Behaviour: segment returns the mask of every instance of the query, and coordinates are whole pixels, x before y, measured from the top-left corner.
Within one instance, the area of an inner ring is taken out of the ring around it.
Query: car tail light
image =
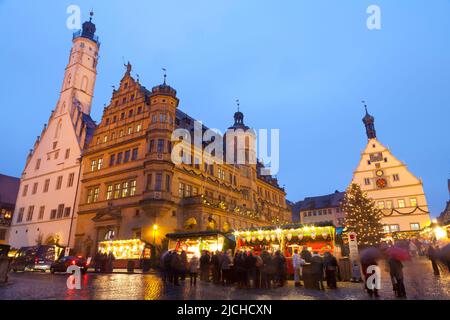
[[[35,260],[35,264],[37,264],[39,262],[39,258],[37,257],[35,257],[34,262]]]
[[[76,257],[80,259],[84,258],[80,255],[78,256]]]
[[[75,265],[77,263],[75,262],[77,261],[73,260],[71,261],[72,265]]]

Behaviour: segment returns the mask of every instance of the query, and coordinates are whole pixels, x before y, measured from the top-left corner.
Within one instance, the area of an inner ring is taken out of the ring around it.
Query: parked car
[[[60,272],[66,272],[68,267],[72,265],[76,265],[81,268],[81,273],[86,273],[88,266],[87,260],[81,256],[64,256],[66,257],[62,257],[56,261],[51,265],[50,270],[51,273]]]
[[[35,270],[44,271],[50,270],[52,263],[56,261],[60,256],[63,252],[63,248],[58,246],[52,245],[37,245],[39,246],[24,247],[20,248],[16,254],[10,268],[15,272],[18,271]]]

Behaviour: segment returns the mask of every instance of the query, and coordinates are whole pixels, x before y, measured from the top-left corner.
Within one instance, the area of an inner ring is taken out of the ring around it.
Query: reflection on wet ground
[[[23,273],[11,274],[9,284],[0,286],[0,299],[44,299],[103,300],[107,299],[132,300],[180,299],[193,300],[238,300],[245,299],[256,300],[265,299],[315,300],[342,299],[368,299],[362,288],[362,284],[354,283],[339,283],[339,288],[335,290],[317,291],[294,287],[291,280],[286,287],[268,290],[258,289],[239,289],[232,287],[225,287],[199,282],[197,287],[190,288],[189,282],[183,283],[178,287],[163,284],[158,274],[88,274],[83,276],[80,290],[73,289],[69,290],[66,285],[67,275],[63,274]],[[405,262],[405,281],[408,299],[450,299],[450,277],[447,270],[438,278],[434,277],[429,261],[425,259],[419,259],[412,262]],[[384,269],[384,264],[379,264],[383,272],[382,279],[381,299],[394,299],[392,287],[389,276]]]

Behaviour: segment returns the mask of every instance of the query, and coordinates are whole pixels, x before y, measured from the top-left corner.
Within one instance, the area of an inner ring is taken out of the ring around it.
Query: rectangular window
[[[49,189],[50,179],[46,179],[44,183],[43,193],[44,191],[44,193],[48,192]]]
[[[132,161],[137,160],[138,156],[138,148],[134,148],[132,151]]]
[[[114,165],[115,161],[115,154],[111,154],[113,155],[110,155],[110,159],[109,164],[110,167]]]
[[[397,224],[392,224],[394,225],[390,225],[390,232],[398,232],[399,230],[399,225]]]
[[[365,178],[364,181],[365,185],[370,185],[371,183],[371,182],[370,178]]]
[[[62,184],[63,176],[58,176],[57,180],[56,189],[56,190],[60,190],[62,186]]]
[[[386,208],[388,209],[392,209],[393,208],[393,204],[392,200],[387,200],[386,203]]]
[[[155,186],[155,190],[157,191],[161,191],[162,189],[162,175],[161,173],[157,173],[156,175]]]
[[[64,209],[64,204],[60,204],[59,206],[58,204],[57,214],[57,218],[59,219],[63,217]]]
[[[114,189],[114,199],[118,199],[120,197],[121,185],[122,184],[115,184]]]
[[[178,189],[179,196],[180,198],[184,197],[184,193],[185,185],[183,183],[179,183],[179,191]]]
[[[64,217],[69,217],[71,212],[71,208],[70,207],[66,207],[64,210]]]
[[[195,185],[192,189],[192,194],[193,196],[197,196],[198,194],[198,187],[195,187]]]
[[[394,174],[393,177],[394,182],[395,181],[399,181],[400,180],[399,175],[400,174]]]
[[[117,160],[116,164],[121,164],[123,155],[122,151],[121,153],[120,151],[117,155]]]
[[[420,224],[418,223],[410,223],[410,229],[413,230],[420,230]]]
[[[108,136],[106,134],[103,139],[103,141],[105,144],[108,140]]]
[[[69,176],[68,180],[67,187],[71,187],[73,186],[74,178],[74,173],[70,173]]]
[[[123,182],[122,186],[122,190],[121,197],[123,198],[128,196],[129,188],[129,182]]]
[[[150,140],[149,151],[149,152],[153,152],[154,148],[154,140]]]
[[[103,164],[103,160],[104,159],[100,158],[98,160],[97,166],[97,170],[100,170],[102,168]]]
[[[136,180],[132,180],[131,182],[130,180],[130,196],[134,196],[136,193],[136,184],[137,186]]]
[[[70,156],[70,149],[66,149],[65,154],[65,159],[68,159]]]
[[[124,163],[125,163],[129,162],[130,158],[130,150],[126,150],[128,151],[125,151],[124,156]]]
[[[43,220],[45,211],[45,206],[41,206],[39,210],[38,219],[39,220]]]
[[[27,217],[26,221],[31,221],[33,217],[34,207],[35,206],[30,206],[28,209]]]
[[[36,194],[38,187],[38,183],[37,182],[33,184],[32,194]]]
[[[97,160],[93,159],[95,160],[91,160],[91,172],[95,171],[95,170],[97,166]]]
[[[51,219],[56,219],[57,210],[55,209],[51,210],[50,220]]]
[[[132,134],[132,127],[128,127],[127,133],[128,135]]]
[[[107,200],[111,200],[112,199],[113,187],[112,185],[108,185],[107,187],[107,191],[106,198]]]
[[[99,187],[95,187],[97,188],[94,188],[93,198],[93,202],[97,202],[98,201],[99,193]]]
[[[39,170],[41,162],[41,161],[40,157],[38,160],[37,158],[36,167],[35,165],[35,170]]]
[[[22,222],[25,208],[23,206],[21,209],[20,207],[17,218],[17,223],[18,223]]]
[[[22,190],[22,195],[24,198],[27,194],[28,190],[28,185],[25,185],[23,191]]]
[[[89,204],[93,202],[93,189],[88,189],[87,198],[87,203]]]
[[[166,181],[165,185],[167,193],[168,192],[170,192],[171,188],[171,179],[170,175],[166,175]]]
[[[136,127],[136,132],[140,132],[142,128],[142,124],[138,124]]]
[[[398,202],[398,208],[405,208],[405,201],[403,199],[399,199]]]
[[[185,192],[185,196],[187,197],[191,197],[192,193],[191,185],[186,185]]]
[[[379,210],[385,209],[385,202],[383,201],[378,201],[377,205]]]
[[[415,207],[419,206],[417,204],[417,199],[415,198],[410,198],[410,205],[411,207]]]
[[[163,153],[164,151],[164,140],[162,139],[158,139],[157,146],[157,152],[159,153]]]

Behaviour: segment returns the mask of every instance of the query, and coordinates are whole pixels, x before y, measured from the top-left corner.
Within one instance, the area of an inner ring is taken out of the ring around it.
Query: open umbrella
[[[389,258],[390,258],[401,261],[406,261],[411,259],[411,257],[408,251],[408,250],[398,247],[394,246],[389,248],[385,251]]]
[[[446,245],[440,249],[440,256],[442,260],[446,261],[450,261],[450,244],[448,244]]]
[[[382,258],[382,254],[380,250],[377,248],[373,247],[369,247],[361,251],[360,258],[361,263],[364,264],[370,264],[377,260],[381,259]]]

